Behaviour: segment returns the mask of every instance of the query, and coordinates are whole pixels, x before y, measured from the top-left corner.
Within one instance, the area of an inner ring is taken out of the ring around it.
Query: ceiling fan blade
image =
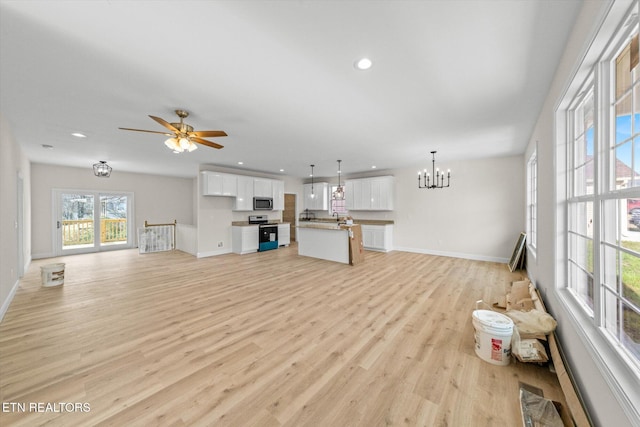
[[[180,130],[175,127],[170,123],[161,118],[154,116],[149,115],[149,117],[168,129],[174,132],[180,132]]]
[[[214,148],[215,148],[219,149],[224,147],[223,146],[219,144],[210,141],[197,137],[190,137],[190,140],[197,143]]]
[[[169,136],[173,136],[175,135],[170,133],[164,132],[155,131],[147,130],[136,129],[128,128],[120,128],[118,129],[124,130],[142,132],[153,133],[166,135]]]
[[[193,136],[202,138],[203,137],[222,137],[227,136],[226,132],[217,130],[210,130],[208,131],[194,131],[189,133],[189,136]]]

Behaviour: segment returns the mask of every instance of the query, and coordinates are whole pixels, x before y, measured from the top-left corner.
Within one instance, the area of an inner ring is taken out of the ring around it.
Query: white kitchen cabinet
[[[278,245],[281,246],[289,246],[290,244],[290,224],[288,223],[280,223],[282,224],[278,224]]]
[[[260,178],[254,178],[254,197],[273,197],[272,179]]]
[[[329,209],[328,200],[328,182],[319,182],[313,184],[313,193],[311,191],[312,184],[303,184],[303,209],[306,209],[314,211],[326,211]],[[312,193],[314,197],[311,197]]]
[[[363,240],[363,245],[365,249],[378,251],[387,252],[392,250],[393,228],[393,225],[387,224],[389,225],[361,225]]]
[[[373,210],[393,210],[393,177],[382,177],[378,178],[370,178],[370,202],[371,200],[370,209]]]
[[[349,197],[354,193],[354,186],[355,184],[353,180],[349,181],[346,181],[344,186],[345,190],[345,207],[348,211],[350,210],[354,210],[355,203],[353,197]]]
[[[252,225],[250,226],[232,226],[232,252],[239,254],[245,254],[259,251],[258,250],[259,244],[259,234],[258,225]]]
[[[234,207],[233,211],[253,211],[254,183],[254,178],[249,176],[237,176],[237,193]]]
[[[202,179],[202,194],[206,196],[224,196],[235,197],[237,194],[237,182],[236,175],[207,171],[201,171]]]
[[[273,211],[284,211],[284,181],[280,180],[273,180],[272,183]]]
[[[375,210],[380,211],[393,210],[393,204],[394,176],[382,176],[378,177],[349,180],[346,181],[345,190],[346,204],[347,210]]]

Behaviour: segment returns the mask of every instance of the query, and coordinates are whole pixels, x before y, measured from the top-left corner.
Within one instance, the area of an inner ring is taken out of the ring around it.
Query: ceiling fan
[[[176,153],[180,153],[186,150],[190,152],[198,148],[195,143],[218,149],[223,148],[222,145],[203,139],[203,137],[223,137],[228,135],[223,131],[218,130],[200,131],[194,131],[193,127],[183,122],[184,118],[188,117],[189,113],[184,110],[174,110],[180,119],[180,123],[170,123],[161,118],[150,115],[148,116],[172,132],[166,132],[126,128],[120,128],[118,129],[133,131],[162,134],[171,137],[165,141],[165,145]]]

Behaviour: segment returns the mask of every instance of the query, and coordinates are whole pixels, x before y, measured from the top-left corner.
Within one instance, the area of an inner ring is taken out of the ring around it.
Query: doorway
[[[133,193],[113,193],[78,191],[54,190],[54,199],[57,205],[54,214],[56,256],[128,248],[133,247],[133,221],[129,220],[133,217]]]
[[[20,278],[24,276],[24,200],[24,182],[20,172],[18,173],[17,182],[17,202],[16,225],[18,253],[17,277]]]
[[[284,196],[284,210],[282,216],[282,221],[290,223],[290,238],[291,242],[295,242],[296,240],[296,194],[290,194],[286,193]]]

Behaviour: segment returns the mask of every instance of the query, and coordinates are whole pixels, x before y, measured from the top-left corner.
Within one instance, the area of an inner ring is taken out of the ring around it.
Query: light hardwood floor
[[[477,300],[499,295],[505,284],[518,277],[501,264],[399,252],[383,253],[367,252],[364,264],[351,266],[298,256],[294,247],[243,256],[232,254],[200,259],[178,251],[140,255],[135,249],[33,261],[0,327],[0,394],[4,412],[0,412],[0,425],[77,425],[328,426],[521,426],[518,398],[519,381],[543,388],[546,397],[563,402],[557,379],[546,367],[521,363],[499,368],[482,360],[475,354],[471,314]],[[40,266],[55,261],[66,262],[65,284],[54,288],[41,287]],[[86,403],[87,412],[30,412],[29,404],[36,403]],[[9,403],[25,403],[26,411],[7,412]]]

